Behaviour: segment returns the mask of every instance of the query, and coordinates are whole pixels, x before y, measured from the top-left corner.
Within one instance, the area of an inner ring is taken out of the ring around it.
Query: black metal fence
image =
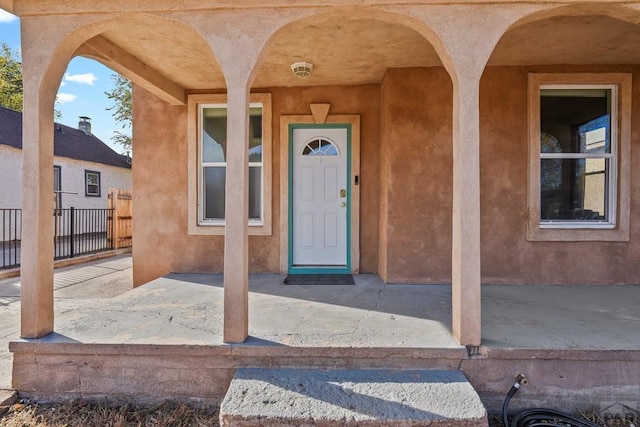
[[[109,234],[109,219],[112,215],[113,209],[77,209],[72,207],[68,209],[54,209],[54,232],[55,240],[54,259],[72,258],[79,255],[83,255],[113,249],[113,246]]]
[[[20,262],[20,242],[21,234],[22,214],[21,209],[0,209],[1,228],[0,233],[0,248],[1,252],[0,261],[0,269],[17,267]]]
[[[54,209],[53,214],[54,242],[54,259],[72,258],[80,255],[84,255],[113,249],[113,242],[110,236],[113,209],[77,209],[72,207],[68,209]],[[12,268],[20,265],[21,234],[21,209],[0,209],[2,224],[0,248],[2,252],[0,259],[0,269]]]

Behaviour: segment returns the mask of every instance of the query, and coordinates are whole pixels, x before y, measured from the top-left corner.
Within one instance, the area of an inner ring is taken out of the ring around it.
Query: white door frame
[[[359,271],[360,250],[359,252],[360,217],[360,115],[327,115],[330,106],[326,104],[311,104],[313,115],[281,116],[280,121],[280,270],[281,274],[287,274],[289,267],[289,147],[290,136],[289,132],[290,124],[351,124],[351,175],[350,179],[351,191],[351,243],[350,247],[351,263],[351,272],[356,275]]]

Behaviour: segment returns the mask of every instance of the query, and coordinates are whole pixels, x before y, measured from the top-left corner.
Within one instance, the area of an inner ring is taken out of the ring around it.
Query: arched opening
[[[85,25],[71,33],[57,45],[41,83],[39,104],[43,105],[51,98],[51,109],[57,87],[64,85],[63,91],[71,84],[68,80],[78,76],[63,73],[71,57],[83,57],[95,60],[132,81],[134,85],[135,101],[133,111],[133,136],[136,158],[131,187],[141,202],[133,209],[137,213],[124,228],[136,230],[136,238],[141,244],[133,247],[134,255],[151,261],[134,272],[134,283],[140,284],[167,273],[172,266],[161,255],[171,258],[173,253],[185,252],[178,247],[186,230],[176,230],[160,224],[165,217],[156,215],[159,210],[169,212],[177,206],[164,196],[187,199],[186,188],[181,182],[187,180],[185,168],[187,153],[187,94],[204,90],[224,90],[225,81],[219,66],[208,44],[195,30],[183,23],[154,16],[119,16]],[[105,202],[110,183],[108,173],[96,167],[86,167],[77,183],[82,189],[82,195],[95,203],[99,198]],[[65,131],[63,125],[53,130],[57,141]],[[87,118],[81,119],[85,134],[91,133]],[[117,159],[117,154],[99,150],[102,163],[107,154]],[[114,187],[122,187],[123,179],[115,177]],[[67,129],[66,136],[77,133],[79,129]],[[76,147],[76,151],[91,151],[84,145]],[[66,170],[59,174],[63,179],[72,175]],[[161,181],[155,174],[175,178]],[[108,224],[106,228],[113,228],[116,224]],[[135,226],[136,221],[143,226]]]
[[[263,51],[252,88],[254,92],[270,91],[273,97],[274,117],[310,115],[314,104],[328,105],[328,110],[317,124],[327,123],[332,115],[357,114],[360,118],[360,172],[358,176],[359,214],[360,243],[359,265],[351,267],[351,271],[378,273],[385,281],[427,283],[451,280],[451,269],[452,113],[452,81],[440,56],[444,54],[431,30],[410,18],[370,9],[356,11],[349,9],[314,15],[287,24],[272,35]],[[274,120],[274,146],[273,153],[280,153],[280,177],[274,179],[274,195],[283,215],[287,215],[289,187],[297,177],[289,177],[288,160],[289,129]],[[282,261],[280,271],[294,268],[296,246],[288,242],[287,235],[296,235],[294,218],[280,228],[280,235],[265,244],[286,246],[292,261]],[[312,64],[309,76],[300,79],[292,71],[292,65],[300,62]],[[421,220],[427,212],[431,220]],[[418,257],[411,255],[418,252],[425,255]],[[403,215],[390,214],[401,210]]]
[[[631,121],[631,81],[637,78],[637,66],[640,62],[640,30],[637,25],[637,12],[618,6],[592,4],[563,7],[528,16],[511,26],[497,44],[481,80],[480,115],[481,119],[482,259],[484,280],[512,283],[537,283],[592,284],[631,281],[634,272],[633,245],[629,239],[629,209],[627,200],[634,192],[629,166],[631,133],[635,126]],[[621,242],[631,250],[619,252]],[[614,269],[610,256],[616,252]]]

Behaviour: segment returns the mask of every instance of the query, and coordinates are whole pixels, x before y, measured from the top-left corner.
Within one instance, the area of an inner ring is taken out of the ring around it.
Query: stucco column
[[[22,61],[24,77],[23,126],[23,181],[21,259],[21,337],[26,338],[39,338],[52,332],[54,325],[53,287],[53,260],[54,256],[53,231],[53,107],[56,87],[40,92],[47,58],[40,49],[51,49],[51,46],[24,43],[22,50]],[[23,25],[23,40],[29,40],[30,35]]]
[[[479,118],[479,80],[466,79],[459,80],[453,91],[453,201],[452,248],[452,328],[454,336],[462,345],[479,345],[481,338],[481,298],[480,231]]]
[[[264,20],[264,10],[220,10],[213,13],[201,13],[188,17],[180,16],[198,31],[208,42],[225,76],[227,85],[227,156],[225,214],[224,273],[224,313],[223,340],[228,343],[242,343],[248,336],[248,185],[248,146],[249,92],[257,71],[257,65],[269,38],[277,29],[291,18],[288,13],[274,10],[268,20]]]
[[[455,339],[462,345],[476,346],[481,343],[481,249],[480,171],[479,100],[479,83],[485,67],[497,42],[511,24],[527,14],[536,11],[537,5],[464,5],[453,7],[449,5],[439,5],[417,8],[400,7],[401,11],[421,20],[429,27],[421,32],[432,44],[450,75],[453,83],[453,176],[452,249],[452,329]],[[490,21],[485,16],[493,16]]]
[[[225,342],[238,343],[243,342],[248,336],[248,181],[248,132],[249,110],[249,90],[247,86],[240,85],[228,87],[227,104],[227,159],[225,209],[224,275],[224,330],[223,334]]]

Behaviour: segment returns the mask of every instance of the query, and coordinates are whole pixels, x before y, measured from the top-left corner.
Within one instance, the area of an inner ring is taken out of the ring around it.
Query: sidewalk
[[[89,300],[102,299],[108,299],[132,289],[132,263],[131,254],[124,254],[109,258],[105,258],[81,264],[56,269],[54,273],[54,307],[56,316],[82,306]],[[0,389],[11,388],[12,356],[8,349],[8,343],[19,338],[20,324],[20,277],[0,280]]]

